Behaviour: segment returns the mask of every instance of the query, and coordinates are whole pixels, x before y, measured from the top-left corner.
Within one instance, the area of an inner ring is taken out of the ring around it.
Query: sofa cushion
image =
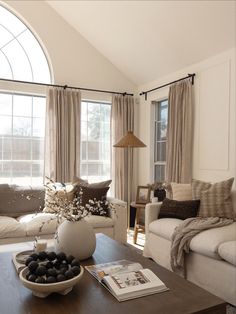
[[[175,200],[181,201],[188,200],[192,200],[192,191],[191,184],[173,183],[171,183],[171,191],[172,199]]]
[[[114,220],[108,217],[98,216],[94,215],[90,215],[86,217],[85,216],[85,220],[95,228],[103,228],[112,227],[114,224]]]
[[[204,191],[210,188],[211,187],[211,183],[209,182],[207,182],[199,180],[193,179],[192,182],[192,186],[191,184],[192,190],[192,195],[193,199],[200,199],[200,198],[202,191]]]
[[[164,199],[160,209],[160,214],[159,212],[158,218],[176,218],[184,220],[185,219],[197,216],[198,210],[200,204],[200,200],[191,200],[181,201],[171,200],[167,198],[165,199]]]
[[[236,239],[235,241],[231,241],[225,242],[219,245],[218,252],[221,258],[232,264],[236,266]]]
[[[44,206],[44,193],[45,195],[44,187],[40,186],[41,187],[21,186],[4,184],[0,184],[0,215],[2,216],[17,217],[23,214],[28,213],[32,213],[36,211],[42,210]]]
[[[23,223],[18,222],[17,220],[11,217],[4,216],[0,216],[0,238],[17,237],[25,237],[26,235],[26,225]]]
[[[89,204],[89,200],[104,201],[106,200],[107,193],[109,189],[109,187],[100,188],[82,187],[82,203],[80,203],[84,206],[87,204]]]
[[[22,224],[22,223],[25,224],[26,232],[27,236],[38,236],[46,234],[54,234],[58,225],[57,218],[54,214],[46,213],[39,213],[37,214],[30,214],[21,216],[17,218],[18,222]]]
[[[182,221],[181,219],[169,218],[161,218],[163,219],[158,219],[150,223],[149,227],[149,231],[155,234],[168,240],[171,240],[172,235],[175,229]]]
[[[233,240],[236,240],[236,222],[226,226],[215,228],[203,231],[198,234],[191,240],[190,245],[190,249],[195,252],[203,255],[211,257],[216,259],[220,259],[220,257],[218,253],[218,248],[222,243]]]
[[[231,196],[231,190],[234,178],[230,178],[230,179],[212,184],[207,188],[208,183],[205,184],[205,189],[201,190],[196,193],[196,185],[196,181],[193,181],[193,193],[195,193],[195,198],[201,201],[200,205],[199,214],[200,217],[217,217],[234,218],[233,206]],[[202,181],[197,181],[198,183]]]

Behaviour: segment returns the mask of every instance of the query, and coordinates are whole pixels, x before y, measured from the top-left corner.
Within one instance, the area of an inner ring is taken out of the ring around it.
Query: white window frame
[[[157,120],[156,117],[158,116],[157,111],[157,110],[161,110],[159,108],[161,104],[162,103],[166,101],[167,101],[167,109],[168,107],[168,98],[166,97],[163,98],[152,102],[152,103],[154,106],[153,115],[154,119],[153,124],[154,129],[153,136],[153,140],[154,148],[152,154],[153,152],[153,168],[152,166],[153,177],[154,181],[165,181],[166,177],[166,159],[165,161],[155,160],[155,153],[157,150],[157,143],[166,143],[167,145],[167,137],[165,140],[161,140],[157,139],[157,134],[156,130],[161,122],[161,120]],[[164,178],[156,178],[155,171],[156,166],[164,166]]]
[[[0,93],[3,94],[3,93],[13,95],[18,95],[34,97],[41,97],[46,98],[46,86],[41,85],[41,86],[37,85],[24,83],[24,84],[16,82],[6,81],[0,81]],[[40,83],[53,83],[53,73],[50,60],[49,59],[48,54],[44,47],[41,45],[40,41],[37,36],[34,32],[29,25],[27,25],[22,21],[18,15],[13,12],[7,7],[1,4],[0,5],[2,7],[15,17],[24,25],[26,30],[30,31],[32,35],[35,39],[41,49],[45,57],[46,62],[48,67],[49,75],[45,81],[40,81]],[[32,83],[34,80],[33,69],[31,61],[24,48],[21,44],[20,44],[28,60],[30,67],[31,71]],[[9,63],[8,56],[2,52],[10,67],[11,71],[11,77],[1,77],[8,79],[16,79],[12,70],[11,64]],[[6,29],[14,37],[10,42],[14,40],[19,43],[18,38],[20,34],[15,36],[10,30],[5,27],[5,25],[1,26]],[[18,184],[14,181],[14,177],[11,176],[9,182]],[[31,169],[31,175],[33,174]],[[43,182],[43,176],[42,178],[42,184]],[[31,120],[33,117],[31,115]],[[32,176],[31,176],[31,180],[32,180]],[[32,139],[32,133],[31,136]],[[0,49],[1,50],[1,46]],[[32,153],[31,156],[32,157]]]
[[[86,152],[87,159],[85,160],[82,159],[82,144],[83,142],[81,137],[81,152],[80,165],[80,169],[82,170],[82,166],[85,165],[90,165],[94,164],[98,165],[98,164],[102,166],[102,165],[106,164],[105,160],[97,159],[99,160],[92,160],[88,159],[88,151]],[[110,106],[111,109],[111,102],[109,101],[92,100],[82,99],[82,102],[98,104]],[[109,163],[108,163],[110,167],[109,176],[107,177],[101,178],[98,180],[106,180],[111,178],[111,165],[112,167],[111,158],[111,135],[110,137],[110,143],[109,141],[110,149],[110,154]],[[82,175],[82,171],[81,172],[81,177],[84,179],[88,180],[90,176],[88,174],[88,170],[87,172],[87,176]],[[110,120],[110,127],[111,125],[111,118]],[[82,116],[81,118],[81,123],[82,121]],[[81,129],[82,127],[82,122],[81,124]],[[81,130],[81,135],[82,133],[82,128]],[[89,122],[88,120],[87,118],[87,122]],[[92,182],[91,179],[90,182]],[[88,146],[87,149],[88,150]],[[101,175],[100,177],[102,177]],[[87,132],[88,134],[88,131]]]
[[[22,116],[16,115],[16,117],[25,117],[31,119],[31,134],[28,136],[22,135],[13,135],[13,120],[15,116],[13,110],[13,97],[15,96],[38,97],[45,99],[45,110],[46,108],[46,101],[45,96],[41,96],[30,94],[24,94],[14,93],[10,91],[8,92],[1,92],[0,90],[0,94],[4,94],[12,96],[11,105],[11,114],[9,115],[4,114],[0,116],[7,116],[11,118],[11,134],[1,135],[0,136],[2,140],[7,138],[12,141],[17,138],[22,139],[28,140],[31,142],[30,159],[13,159],[13,147],[11,150],[11,155],[10,159],[3,159],[4,150],[3,152],[3,146],[1,148],[2,154],[1,156],[0,171],[3,171],[3,163],[8,163],[14,162],[12,163],[22,162],[30,164],[30,174],[27,178],[28,182],[23,185],[37,185],[43,182],[43,175],[42,173],[42,182],[35,183],[36,179],[33,178],[41,178],[41,177],[33,177],[33,164],[39,164],[43,167],[44,162],[44,158],[42,159],[33,159],[32,142],[37,139],[40,141],[42,140],[44,141],[45,136],[33,136],[33,118],[41,118],[34,115],[33,112],[33,104],[31,101],[31,115],[26,117],[22,113]],[[0,179],[0,183],[19,184],[22,180],[22,183],[24,179],[23,175],[22,177],[13,176],[13,171],[11,168],[11,176],[7,177],[6,181],[2,182],[2,176]],[[45,130],[45,126],[42,127],[43,131]],[[3,140],[1,144],[3,145]],[[20,180],[17,181],[16,178]],[[19,178],[23,178],[21,180]],[[44,142],[43,145],[44,147]]]

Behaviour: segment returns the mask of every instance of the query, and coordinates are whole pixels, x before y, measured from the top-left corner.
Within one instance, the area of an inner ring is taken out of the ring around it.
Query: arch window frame
[[[0,28],[6,32],[6,37],[8,40],[0,46],[1,57],[5,59],[7,65],[5,75],[0,73],[0,78],[12,79],[15,80],[49,84],[53,83],[53,73],[49,56],[44,46],[38,36],[27,23],[20,18],[17,13],[13,12],[10,8],[0,4],[0,13],[5,11],[7,14],[11,14],[13,20],[16,19],[18,23],[22,23],[22,29],[16,34],[8,27],[2,23],[0,14]],[[12,103],[7,105],[11,107],[11,114],[5,115],[3,109],[3,112],[0,111],[0,119],[6,117],[11,120],[11,134],[5,135],[1,131],[0,136],[1,143],[3,142],[3,138],[7,139],[11,138],[9,147],[12,147],[16,137],[13,130],[13,122],[15,118],[22,119],[19,114],[14,116],[14,100],[19,96],[29,98],[32,103],[31,107],[33,108],[33,103],[36,98],[40,97],[43,103],[42,98],[44,98],[45,105],[41,105],[46,108],[46,86],[39,86],[31,84],[25,84],[14,82],[6,82],[0,81],[0,101],[2,95],[11,95]],[[32,162],[30,173],[30,176],[24,176],[23,171],[19,181],[13,174],[13,163],[20,162],[20,160],[13,160],[14,151],[12,150],[10,154],[11,158],[8,162],[12,162],[12,168],[8,177],[4,177],[0,175],[0,183],[11,183],[23,185],[38,185],[39,183],[43,183],[43,173],[41,168],[41,173],[40,180],[34,179],[32,169],[35,162],[32,157],[32,147],[31,145],[27,162]],[[18,46],[28,63],[27,69],[29,70],[27,78],[16,76],[17,71],[14,70],[14,64],[12,64],[11,59],[4,48],[11,44],[13,48],[13,43],[17,43]],[[35,73],[35,71],[40,70],[40,65],[35,67],[34,66],[36,60],[31,52],[29,55],[29,43],[25,46],[23,45],[24,41],[26,42],[27,38],[33,41],[32,47],[39,49],[35,55],[40,56],[39,60],[44,60],[43,69],[46,70],[45,80]],[[26,142],[28,141],[32,144],[36,139],[40,140],[44,140],[44,136],[38,135],[34,137],[33,132],[33,120],[36,118],[31,108],[31,115],[28,117],[31,122],[31,132],[29,136],[23,136]],[[1,152],[0,157],[0,174],[3,173],[3,163],[7,161],[3,159],[3,146],[0,145]],[[44,152],[40,154],[42,158],[38,162],[41,166],[44,161]],[[45,123],[43,124],[40,132],[45,130]],[[0,103],[0,107],[5,105]],[[19,37],[24,35],[26,37]],[[36,77],[40,78],[38,81]],[[22,159],[22,166],[24,161]]]

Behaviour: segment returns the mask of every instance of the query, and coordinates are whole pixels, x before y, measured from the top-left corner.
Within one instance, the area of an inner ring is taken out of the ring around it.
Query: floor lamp
[[[113,147],[127,148],[128,152],[128,163],[127,167],[128,177],[128,197],[127,204],[128,212],[127,210],[128,220],[127,218],[128,226],[128,230],[130,226],[130,193],[131,189],[130,184],[131,184],[131,180],[129,172],[130,162],[130,155],[131,149],[137,147],[137,148],[142,147],[146,147],[146,145],[134,135],[132,131],[128,131],[126,135],[119,140]]]

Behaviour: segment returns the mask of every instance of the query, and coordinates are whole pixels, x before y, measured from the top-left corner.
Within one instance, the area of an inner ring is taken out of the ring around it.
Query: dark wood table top
[[[226,310],[226,303],[217,297],[160,266],[150,260],[145,258],[134,250],[120,244],[100,233],[97,237],[97,243],[96,250],[93,257],[83,262],[83,265],[96,264],[124,259],[140,262],[144,268],[149,268],[163,281],[170,290],[166,292],[143,297],[119,303],[101,284],[86,271],[81,280],[68,295],[64,296],[57,294],[52,294],[43,300],[32,295],[31,291],[26,288],[22,285],[14,268],[11,252],[1,253],[0,256],[0,314],[88,314],[101,314],[105,313],[120,314],[132,313],[139,314],[167,314],[206,313],[223,314]]]

